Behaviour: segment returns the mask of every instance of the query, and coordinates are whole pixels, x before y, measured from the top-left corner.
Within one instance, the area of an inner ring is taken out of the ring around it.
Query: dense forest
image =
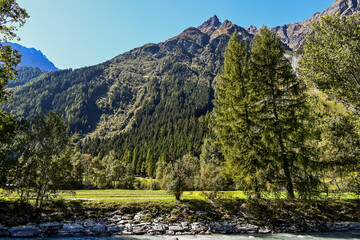
[[[11,88],[18,86],[21,86],[29,82],[30,82],[30,80],[34,79],[45,73],[45,71],[43,71],[36,67],[19,67],[21,68],[17,68],[17,72],[16,81],[11,81],[8,83],[8,87]]]

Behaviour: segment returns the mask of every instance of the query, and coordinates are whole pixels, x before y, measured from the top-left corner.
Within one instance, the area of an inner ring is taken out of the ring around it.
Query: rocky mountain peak
[[[349,15],[360,10],[360,0],[336,0],[328,9],[324,11],[323,15],[335,14],[344,15]]]
[[[249,33],[253,35],[256,35],[258,33],[259,29],[255,26],[253,25],[251,25],[248,27],[243,28]]]
[[[200,26],[199,25],[199,29],[211,27],[218,27],[222,24],[221,23],[216,15],[214,15],[214,16],[210,18],[206,21]]]
[[[276,32],[281,39],[281,41],[288,45],[291,49],[296,50],[301,46],[306,36],[311,30],[311,26],[312,22],[317,21],[320,17],[325,16],[332,15],[336,14],[345,16],[346,15],[351,15],[355,13],[360,11],[360,0],[335,0],[331,6],[323,12],[319,13],[315,13],[311,18],[304,21],[303,22],[293,23],[282,26],[272,28],[272,31]]]
[[[214,16],[210,18],[197,28],[202,32],[208,34],[210,34],[215,30],[220,27],[221,23],[216,15],[214,15]]]

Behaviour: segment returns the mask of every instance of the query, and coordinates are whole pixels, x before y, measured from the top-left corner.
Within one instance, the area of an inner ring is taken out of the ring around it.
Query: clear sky
[[[326,10],[335,0],[18,0],[19,5],[27,10],[30,17],[24,27],[19,30],[18,34],[21,38],[20,44],[29,47],[33,47],[42,51],[57,67],[62,69],[83,67],[100,63],[110,59],[122,53],[145,44],[162,42],[180,33],[185,29],[192,26],[197,27],[213,15],[217,15],[222,23],[226,18],[239,26],[246,27],[252,25],[260,27],[264,24],[270,27],[279,26],[289,23],[302,21],[311,17],[314,13]]]

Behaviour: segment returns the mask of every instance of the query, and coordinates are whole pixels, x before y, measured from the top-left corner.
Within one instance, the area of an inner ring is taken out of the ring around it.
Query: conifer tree
[[[306,146],[306,141],[309,135],[306,131],[305,125],[307,112],[306,101],[306,89],[305,84],[296,77],[289,60],[284,57],[285,51],[278,37],[267,28],[263,26],[260,30],[259,34],[255,36],[252,45],[251,56],[252,62],[251,73],[253,97],[251,100],[255,107],[253,119],[257,128],[258,139],[260,148],[257,150],[262,163],[266,163],[266,177],[268,182],[278,187],[284,187],[287,192],[288,198],[294,198],[294,187],[295,179],[303,169],[309,166],[305,163],[310,161],[311,152]]]
[[[217,83],[214,116],[214,131],[221,144],[224,155],[234,173],[243,190],[256,194],[256,198],[260,196],[261,191],[277,191],[285,188],[289,198],[295,198],[294,187],[314,182],[308,180],[315,178],[311,171],[314,152],[308,144],[312,136],[309,132],[308,108],[306,104],[306,85],[297,78],[288,59],[284,57],[285,51],[278,37],[264,26],[253,40],[252,49],[248,52],[245,44],[239,42],[237,35],[233,35],[226,50],[224,66],[224,71]]]
[[[243,190],[250,192],[254,192],[259,196],[263,178],[260,173],[262,168],[258,160],[253,131],[255,131],[252,119],[252,110],[251,101],[253,93],[249,72],[250,66],[250,62],[249,53],[245,42],[240,42],[237,33],[234,33],[229,42],[225,54],[223,74],[219,78],[215,87],[216,93],[214,104],[215,105],[213,123],[213,129],[221,144],[223,153],[227,161],[231,163],[230,165],[234,175],[240,183]]]

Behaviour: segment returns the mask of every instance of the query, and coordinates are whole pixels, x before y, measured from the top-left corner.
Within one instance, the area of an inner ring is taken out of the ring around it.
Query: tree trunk
[[[291,175],[289,167],[289,164],[287,160],[284,155],[283,164],[283,169],[285,174],[286,182],[287,198],[292,199],[294,199],[295,198],[293,186],[292,181]]]
[[[181,201],[180,200],[181,193],[179,192],[175,192],[174,196],[175,194],[175,198],[177,201]]]
[[[279,124],[279,119],[274,90],[272,84],[271,89],[272,87],[272,93],[273,103],[272,101],[273,108],[273,112],[275,119],[275,129],[277,136],[279,144],[280,151],[282,163],[283,171],[284,171],[286,184],[287,198],[291,199],[295,198],[290,169],[289,162],[287,158],[287,155],[285,150],[284,143],[282,136],[281,126]]]

